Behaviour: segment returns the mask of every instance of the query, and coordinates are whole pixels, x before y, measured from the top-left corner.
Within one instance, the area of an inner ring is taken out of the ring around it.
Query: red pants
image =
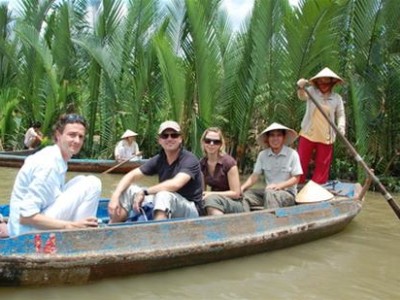
[[[333,144],[328,145],[323,143],[313,142],[302,136],[300,136],[299,140],[298,149],[298,153],[300,157],[300,160],[303,171],[303,174],[300,178],[300,184],[305,182],[308,171],[309,164],[312,157],[313,152],[315,149],[315,167],[314,172],[311,179],[315,182],[319,184],[323,184],[327,182],[329,177],[330,166],[332,161],[333,153]]]

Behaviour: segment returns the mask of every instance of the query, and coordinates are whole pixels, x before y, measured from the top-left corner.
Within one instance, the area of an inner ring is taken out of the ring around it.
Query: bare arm
[[[121,209],[122,209],[120,205],[119,199],[122,193],[134,182],[138,180],[144,176],[145,175],[141,172],[140,168],[136,168],[128,173],[121,179],[111,197],[108,207],[108,212],[110,216],[111,219],[114,219],[114,216],[118,216],[121,215]]]
[[[267,185],[266,188],[266,189],[279,190],[283,190],[294,185],[298,183],[300,178],[300,175],[296,175],[291,177],[287,180],[283,182],[272,184]]]
[[[31,216],[27,217],[20,216],[20,223],[26,225],[31,225],[37,228],[42,229],[70,229],[77,228],[94,227],[98,227],[97,218],[95,217],[89,217],[85,219],[77,221],[68,221],[56,219],[50,217],[43,214],[38,213]]]
[[[252,186],[258,181],[259,175],[255,173],[252,173],[246,181],[241,187],[241,189],[242,193]]]
[[[186,173],[181,172],[177,174],[173,177],[174,178],[169,179],[147,188],[147,193],[150,194],[155,194],[158,192],[164,191],[175,192],[184,186],[192,178]],[[145,196],[144,191],[140,192],[142,193],[138,193],[135,195],[134,204],[134,209],[139,212],[139,208],[140,208]]]

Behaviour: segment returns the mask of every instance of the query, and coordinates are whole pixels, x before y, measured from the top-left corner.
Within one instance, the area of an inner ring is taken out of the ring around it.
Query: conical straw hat
[[[315,202],[324,201],[332,199],[334,195],[324,188],[313,181],[311,179],[301,190],[297,195],[296,198],[296,202],[299,203],[310,203]]]
[[[124,131],[126,132],[121,136],[121,139],[125,139],[124,138],[137,136],[138,134],[128,129],[129,130]]]
[[[269,131],[278,130],[284,130],[286,131],[285,140],[285,144],[288,145],[292,144],[296,139],[298,135],[296,131],[278,123],[274,122],[263,131],[258,136],[257,140],[260,146],[264,146],[268,148],[269,146],[268,142],[265,142],[264,135],[268,133]]]
[[[344,80],[335,73],[330,69],[327,67],[326,67],[322,70],[316,75],[308,80],[313,83],[315,82],[313,81],[319,78],[327,77],[335,79],[337,81],[334,83],[344,83]]]

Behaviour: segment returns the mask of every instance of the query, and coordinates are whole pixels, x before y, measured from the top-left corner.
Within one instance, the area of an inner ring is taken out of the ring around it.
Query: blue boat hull
[[[300,205],[270,211],[264,210],[246,213],[191,219],[168,220],[159,222],[127,223],[108,226],[92,229],[64,231],[43,231],[39,233],[26,234],[18,237],[0,240],[0,285],[46,285],[81,284],[105,278],[165,270],[180,267],[201,264],[264,252],[298,244],[328,236],[341,231],[361,210],[362,202],[351,198],[346,199]],[[45,248],[49,241],[53,241],[51,250]]]

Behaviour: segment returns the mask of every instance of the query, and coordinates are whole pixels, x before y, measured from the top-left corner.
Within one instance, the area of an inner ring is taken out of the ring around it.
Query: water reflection
[[[400,239],[399,220],[379,193],[368,193],[366,203],[360,215],[342,232],[333,236],[313,242],[281,250],[243,258],[151,274],[104,280],[96,283],[80,286],[41,288],[0,288],[1,299],[76,299],[117,300],[138,298],[143,299],[277,299],[396,299],[400,293],[398,248],[400,250]],[[0,199],[8,199],[16,173],[14,169],[0,168]],[[109,197],[121,176],[111,174],[101,176],[104,189],[103,196]],[[394,195],[397,201],[400,195]],[[67,175],[72,177],[77,173]]]

